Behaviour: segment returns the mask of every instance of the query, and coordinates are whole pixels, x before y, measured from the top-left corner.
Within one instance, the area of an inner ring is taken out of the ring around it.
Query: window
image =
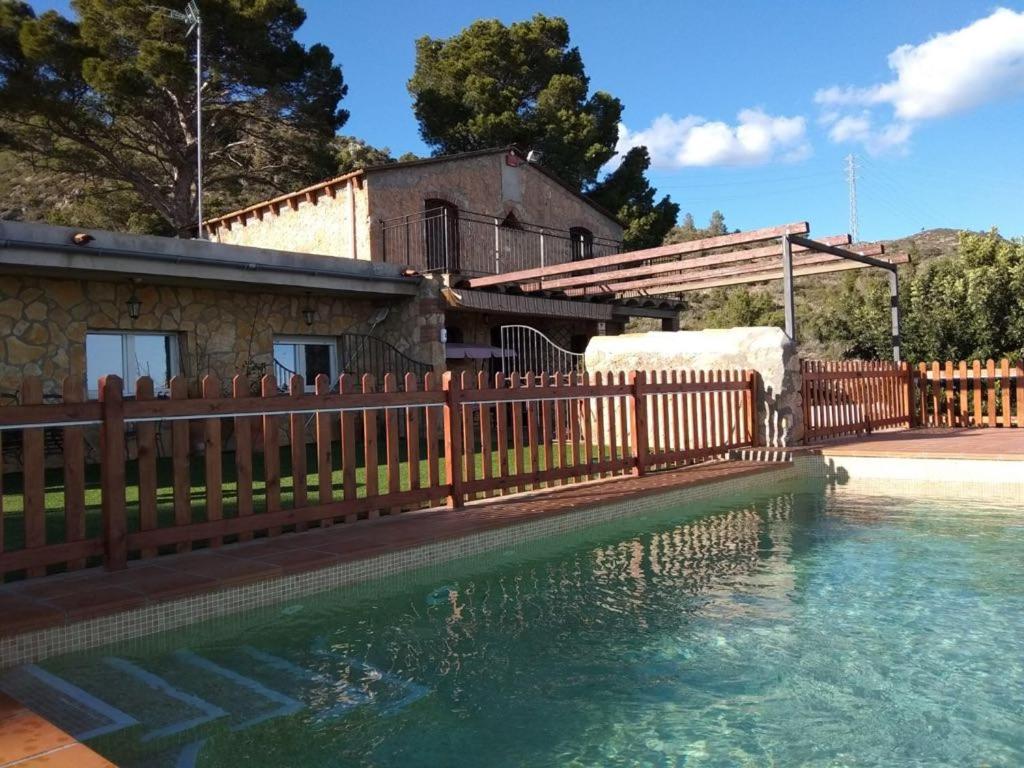
[[[89,332],[86,336],[86,364],[87,386],[90,397],[98,397],[98,382],[102,376],[115,374],[123,378],[125,395],[134,395],[136,382],[139,377],[148,376],[153,380],[154,388],[158,394],[168,392],[171,377],[180,374],[180,364],[177,334],[133,332]]]
[[[459,270],[459,209],[454,204],[438,199],[427,199],[424,204],[425,245],[427,269],[431,271],[455,272]]]
[[[338,377],[337,342],[333,337],[279,337],[274,340],[273,350],[275,375],[279,387],[288,388],[291,375],[298,374],[304,378],[305,391],[314,392],[316,376],[322,373],[327,375],[332,387]]]
[[[591,231],[582,227],[574,227],[569,230],[571,246],[571,260],[576,261],[593,258],[593,235]]]

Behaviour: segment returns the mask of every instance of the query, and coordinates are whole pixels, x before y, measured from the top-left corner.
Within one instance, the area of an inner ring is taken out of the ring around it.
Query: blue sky
[[[939,2],[705,2],[577,0],[491,3],[448,0],[444,2],[304,0],[308,21],[299,34],[304,43],[327,43],[342,66],[350,93],[344,104],[353,114],[343,131],[394,151],[428,152],[419,137],[405,85],[414,65],[414,40],[421,35],[448,37],[481,16],[515,22],[538,12],[566,17],[594,88],[609,91],[625,103],[623,141],[656,146],[652,183],[702,222],[718,207],[730,226],[744,229],[806,219],[818,236],[848,231],[848,205],[843,158],[857,153],[860,233],[863,240],[894,237],[937,226],[985,229],[996,225],[1005,235],[1024,235],[1024,3]]]

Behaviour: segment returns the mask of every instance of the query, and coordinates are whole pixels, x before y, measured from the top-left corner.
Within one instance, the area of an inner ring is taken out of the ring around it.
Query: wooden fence
[[[836,362],[804,361],[802,365],[805,441],[812,441],[866,433],[881,429],[921,426],[930,427],[1024,427],[1024,366],[1004,359],[997,364],[994,360],[969,362],[922,363],[914,369],[904,363],[852,361]]]
[[[272,375],[262,378],[257,395],[244,377],[234,377],[227,395],[215,377],[205,376],[198,396],[189,397],[184,379],[173,379],[168,398],[155,398],[151,379],[139,379],[134,398],[124,398],[122,381],[114,375],[101,380],[99,401],[84,402],[80,382],[66,381],[62,403],[43,403],[38,379],[24,381],[19,405],[0,408],[0,444],[18,446],[20,470],[0,477],[0,579],[82,567],[100,562],[113,569],[124,568],[128,560],[158,555],[366,519],[432,505],[462,506],[469,500],[699,462],[754,443],[757,375],[750,371],[674,372],[494,377],[406,376],[402,385],[389,373],[379,388],[373,377],[344,375],[333,392],[326,376],[317,377],[315,393],[305,393],[301,377],[291,377],[289,394],[281,394]],[[61,457],[48,468],[44,439],[60,446]]]
[[[880,429],[911,426],[912,413],[907,385],[909,373],[907,364],[876,361],[844,361],[838,362],[804,361],[802,365],[803,388],[804,434],[806,442],[862,433]]]
[[[980,361],[920,364],[917,369],[915,386],[917,393],[917,425],[933,427],[1024,427],[1024,365],[1004,359],[998,362],[989,359],[984,364]]]

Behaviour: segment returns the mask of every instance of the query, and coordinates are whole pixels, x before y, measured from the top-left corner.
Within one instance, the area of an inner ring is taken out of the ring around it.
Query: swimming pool
[[[794,481],[757,496],[660,510],[506,551],[459,561],[149,638],[58,658],[8,673],[7,689],[60,691],[55,721],[122,766],[772,766],[1020,766],[1024,762],[1024,513],[1018,507],[839,493],[815,481]]]

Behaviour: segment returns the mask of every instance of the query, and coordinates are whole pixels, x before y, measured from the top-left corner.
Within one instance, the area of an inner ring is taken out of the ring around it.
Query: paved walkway
[[[66,733],[4,694],[0,694],[0,768],[90,768],[115,768],[115,765],[76,741]]]
[[[411,512],[366,522],[288,534],[246,543],[132,562],[126,570],[115,572],[94,568],[0,586],[0,635],[12,635],[124,611],[150,604],[320,568],[447,539],[453,539],[489,529],[565,513],[597,504],[779,469],[779,464],[768,465],[734,461],[711,463],[639,477],[614,478],[566,486],[557,489],[475,502],[460,510],[440,509]]]
[[[818,444],[796,450],[820,452],[838,456],[883,456],[909,458],[945,458],[1020,461],[1024,460],[1024,429],[1012,428],[931,428],[888,432]]]

